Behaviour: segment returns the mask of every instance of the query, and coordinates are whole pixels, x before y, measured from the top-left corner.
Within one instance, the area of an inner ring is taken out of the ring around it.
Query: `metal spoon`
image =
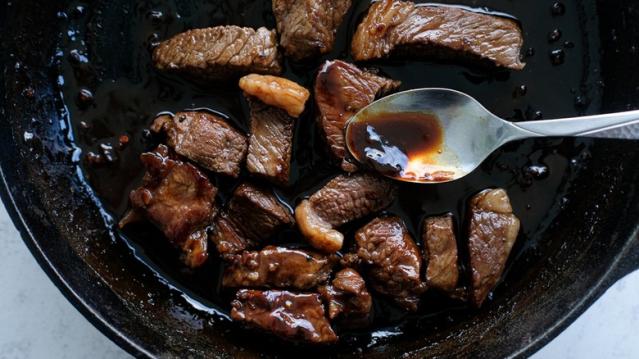
[[[350,153],[361,163],[370,162],[370,158],[358,158],[357,153],[349,139],[351,135],[351,124],[372,118],[376,115],[403,112],[428,114],[437,119],[443,131],[443,144],[437,154],[429,157],[428,168],[444,168],[450,172],[448,176],[435,179],[427,174],[406,176],[399,174],[388,176],[401,181],[424,183],[441,183],[460,179],[475,170],[488,156],[502,145],[515,140],[538,137],[575,136],[613,138],[639,139],[638,128],[631,129],[627,126],[639,123],[639,111],[633,111],[582,117],[513,123],[502,119],[491,113],[476,100],[468,95],[455,90],[439,88],[423,88],[396,93],[378,100],[361,110],[346,123],[346,142]]]

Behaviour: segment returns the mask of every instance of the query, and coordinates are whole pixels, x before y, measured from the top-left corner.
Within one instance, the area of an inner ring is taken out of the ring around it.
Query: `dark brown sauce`
[[[437,161],[437,155],[442,152],[443,140],[443,130],[437,117],[432,114],[412,112],[403,113],[379,113],[351,123],[347,132],[346,140],[352,155],[358,160],[384,175],[412,181],[437,182],[444,182],[450,180],[455,172],[442,167]]]
[[[214,252],[204,267],[194,271],[184,270],[175,251],[153,225],[143,223],[118,231],[114,225],[127,209],[129,191],[139,185],[143,172],[139,159],[140,153],[151,149],[164,139],[150,134],[148,127],[155,116],[165,111],[174,113],[188,108],[206,108],[224,114],[233,125],[245,131],[247,127],[248,111],[239,89],[233,84],[198,85],[181,78],[156,72],[151,65],[150,49],[159,41],[188,29],[227,24],[275,28],[270,1],[260,0],[176,1],[164,0],[72,2],[59,19],[68,30],[61,35],[59,84],[62,88],[75,142],[85,158],[90,151],[109,159],[96,167],[83,160],[83,174],[95,191],[118,238],[131,248],[136,257],[158,275],[154,279],[175,291],[192,306],[191,315],[215,322],[215,330],[227,322],[232,292],[220,290],[219,279],[222,266]],[[451,63],[392,59],[363,64],[402,82],[401,90],[425,87],[446,87],[465,92],[477,99],[496,115],[516,121],[599,112],[600,99],[597,26],[591,1],[565,2],[565,12],[560,16],[551,15],[550,5],[532,1],[495,0],[489,3],[493,9],[512,14],[519,19],[525,32],[526,68],[519,72],[470,68]],[[385,213],[401,216],[419,244],[420,223],[425,217],[449,212],[454,214],[458,233],[464,234],[467,199],[486,187],[503,187],[509,192],[515,212],[522,221],[522,231],[513,251],[503,284],[498,287],[494,298],[499,298],[500,290],[526,273],[528,260],[539,255],[538,244],[566,202],[572,180],[588,161],[589,140],[545,139],[511,143],[494,153],[476,171],[458,181],[427,186],[405,183],[400,185],[398,198]],[[354,331],[338,328],[341,342],[333,348],[346,350],[383,344],[401,335],[405,339],[428,336],[460,326],[476,316],[478,311],[429,291],[425,296],[419,313],[406,313],[381,296],[374,295],[375,318],[370,328]],[[315,124],[316,112],[311,98],[307,110],[296,123],[291,187],[274,189],[279,198],[291,208],[337,173]],[[370,1],[355,1],[338,33],[334,49],[330,54],[305,63],[286,62],[284,76],[312,90],[315,74],[324,60],[340,58],[350,62],[349,44],[356,27],[369,5]],[[561,29],[562,39],[575,44],[565,49],[564,64],[554,65],[548,55],[561,45],[548,43],[547,33],[556,27]],[[270,338],[264,334],[247,343],[244,331],[237,330],[236,344],[272,353]],[[210,174],[210,178],[219,189],[218,203],[222,206],[238,181]],[[302,246],[306,243],[296,230],[287,230],[266,242]],[[341,228],[346,237],[345,248],[350,248],[354,231],[372,218],[367,218]],[[476,7],[475,0],[441,1]],[[465,239],[461,234],[459,246],[464,264]],[[125,146],[118,146],[123,134],[129,138]],[[279,351],[291,350],[291,345],[277,347]],[[242,173],[241,180],[249,179],[247,173]]]

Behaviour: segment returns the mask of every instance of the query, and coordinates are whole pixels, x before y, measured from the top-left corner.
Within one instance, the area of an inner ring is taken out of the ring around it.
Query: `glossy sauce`
[[[205,86],[192,83],[179,77],[156,72],[151,65],[151,50],[158,42],[187,29],[227,24],[275,28],[270,1],[256,0],[228,1],[112,0],[72,3],[60,17],[67,31],[61,35],[59,84],[62,88],[75,142],[82,151],[82,173],[94,190],[109,218],[107,223],[115,223],[127,211],[129,191],[139,185],[144,171],[139,160],[139,154],[153,148],[164,139],[151,134],[148,128],[158,113],[204,108],[224,114],[235,127],[245,132],[248,127],[248,108],[237,85],[212,83]],[[498,116],[516,121],[549,117],[564,117],[598,112],[600,100],[597,25],[590,2],[567,2],[561,16],[551,11],[551,2],[496,0],[489,3],[493,9],[516,15],[525,31],[526,68],[519,72],[477,69],[453,63],[392,59],[361,64],[403,83],[400,90],[427,87],[451,88],[470,94]],[[405,183],[399,185],[398,198],[385,213],[402,217],[413,237],[420,243],[420,224],[425,217],[451,212],[455,217],[456,232],[464,234],[467,199],[486,187],[503,187],[508,191],[516,214],[522,220],[522,231],[513,251],[504,284],[520,280],[529,268],[527,262],[539,254],[538,245],[567,201],[571,182],[588,160],[589,140],[544,139],[513,142],[494,153],[476,171],[458,181],[427,186]],[[195,271],[184,270],[177,250],[173,249],[152,224],[140,223],[115,232],[141,262],[157,274],[155,280],[175,291],[189,303],[189,315],[209,321],[217,318],[213,330],[227,322],[233,291],[221,289],[220,280],[222,264],[213,251],[206,265]],[[406,313],[382,296],[373,293],[375,317],[370,327],[362,330],[338,330],[341,339],[338,350],[380,345],[400,336],[406,340],[431,335],[466,323],[477,316],[477,311],[429,290],[418,313]],[[333,163],[315,123],[316,110],[311,97],[304,113],[296,123],[291,173],[291,186],[273,190],[290,209],[340,171]],[[349,44],[356,27],[369,5],[370,1],[355,1],[338,32],[334,50],[329,54],[304,63],[293,63],[286,58],[284,76],[312,90],[316,73],[324,60],[337,58],[350,61]],[[274,350],[269,336],[264,335],[247,342],[244,330],[231,330],[238,344],[266,352]],[[548,42],[548,32],[561,28],[562,40],[575,42],[573,47],[563,49],[565,56],[563,64],[557,64],[548,57],[551,52],[562,48],[561,44]],[[211,181],[219,188],[217,203],[222,208],[238,181],[209,173]],[[304,246],[305,242],[296,230],[286,230],[265,243]],[[343,226],[346,250],[352,245],[354,232],[371,218]],[[461,264],[465,262],[465,236],[459,236]],[[441,2],[478,6],[474,0]],[[248,180],[248,174],[244,171],[240,180]],[[462,267],[463,278],[469,273]]]
[[[443,130],[437,117],[432,114],[407,112],[405,113],[379,113],[351,123],[346,133],[348,146],[351,153],[357,160],[369,166],[375,170],[387,176],[418,182],[444,182],[450,180],[455,172],[454,168],[450,168],[445,164],[439,164],[438,155],[442,153],[443,144]]]

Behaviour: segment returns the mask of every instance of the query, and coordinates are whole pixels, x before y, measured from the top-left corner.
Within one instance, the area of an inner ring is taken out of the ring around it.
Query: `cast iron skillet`
[[[77,30],[69,22],[87,15],[88,10],[103,16],[113,41],[110,59],[125,61],[132,51],[128,42],[116,44],[127,31],[127,23],[145,9],[130,4],[114,11],[120,2],[67,3],[43,0],[25,0],[0,4],[1,60],[3,75],[0,91],[2,199],[28,247],[60,290],[92,323],[129,352],[139,357],[204,356],[230,357],[242,350],[245,356],[308,353],[308,348],[276,344],[235,328],[206,307],[159,276],[138,258],[141,250],[113,231],[113,221],[87,183],[81,162],[81,149],[76,146],[78,119],[68,120],[76,105],[65,101],[61,76],[69,49],[64,47]],[[596,140],[583,145],[588,149],[573,159],[579,170],[566,192],[551,225],[517,258],[491,303],[465,319],[425,331],[386,339],[381,335],[363,346],[313,349],[313,353],[325,355],[387,357],[407,353],[413,356],[489,357],[528,356],[560,332],[618,279],[636,268],[639,260],[639,243],[637,239],[639,157],[635,142]],[[598,83],[586,83],[574,91],[591,97],[576,99],[581,111],[591,113],[635,109],[639,92],[637,45],[639,23],[634,23],[636,2],[627,0],[566,1],[567,8],[577,10],[583,36],[576,48],[597,45],[591,52],[598,66],[583,66],[583,77],[596,76]],[[227,13],[251,8],[253,1],[224,2]],[[541,145],[562,152],[562,146],[581,148],[573,143],[551,142]],[[209,13],[195,14],[195,24],[210,24]],[[177,7],[182,12],[199,1],[182,1]],[[511,4],[500,10],[516,14],[520,4]],[[100,47],[101,38],[88,39],[87,47]],[[506,81],[497,76],[483,81]],[[525,152],[526,143],[513,147]],[[537,56],[548,56],[544,47]],[[540,18],[539,27],[548,25]]]

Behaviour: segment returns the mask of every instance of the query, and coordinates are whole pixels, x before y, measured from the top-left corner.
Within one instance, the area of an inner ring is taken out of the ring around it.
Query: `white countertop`
[[[20,238],[4,208],[0,204],[0,279],[3,289],[0,293],[0,359],[79,358],[129,358],[130,356],[95,329],[63,296],[40,268]],[[614,285],[594,305],[563,333],[535,355],[534,359],[555,358],[569,359],[608,358],[639,358],[639,333],[636,329],[639,317],[639,272],[635,272]]]

